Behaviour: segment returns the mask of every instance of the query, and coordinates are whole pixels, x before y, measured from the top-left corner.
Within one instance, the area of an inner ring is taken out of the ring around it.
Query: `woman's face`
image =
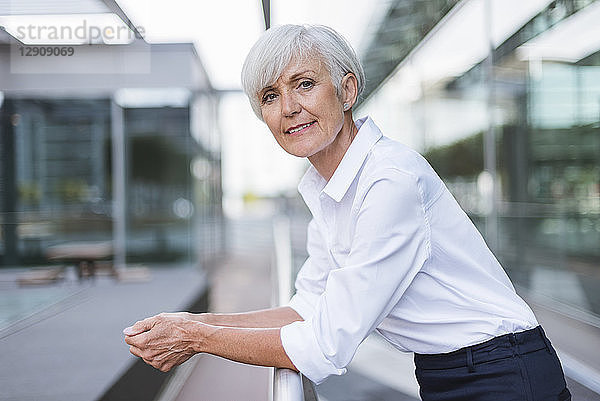
[[[326,150],[336,138],[342,127],[344,120],[343,104],[336,94],[336,90],[325,64],[317,57],[312,57],[300,62],[293,59],[285,69],[277,81],[270,87],[265,88],[259,93],[262,115],[265,122],[281,147],[290,154],[300,157],[309,157],[314,156]]]

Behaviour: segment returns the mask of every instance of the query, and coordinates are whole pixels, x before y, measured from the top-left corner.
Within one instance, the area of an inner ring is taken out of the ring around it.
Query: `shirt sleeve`
[[[329,272],[324,290],[317,300],[314,313],[310,319],[293,323],[281,329],[282,344],[289,358],[302,373],[317,384],[332,374],[343,374],[360,344],[382,321],[391,311],[428,258],[430,253],[429,232],[422,196],[416,177],[408,173],[390,168],[371,182],[356,210],[355,221],[351,247],[345,265]]]
[[[288,304],[292,308],[306,321],[314,314],[316,304],[320,296],[324,291],[329,269],[328,264],[327,251],[324,247],[325,243],[314,219],[308,224],[307,237],[307,250],[309,256],[299,271],[295,281],[295,286],[296,292]]]

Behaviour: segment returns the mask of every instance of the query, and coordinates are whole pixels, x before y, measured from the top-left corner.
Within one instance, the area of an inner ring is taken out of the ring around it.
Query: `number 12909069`
[[[74,47],[70,46],[19,46],[18,50],[21,56],[30,57],[35,57],[39,56],[44,57],[73,56],[75,52]]]

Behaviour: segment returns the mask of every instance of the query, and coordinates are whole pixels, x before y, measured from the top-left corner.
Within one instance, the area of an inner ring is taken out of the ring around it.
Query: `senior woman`
[[[338,33],[324,26],[285,25],[269,29],[252,48],[244,64],[242,75],[243,87],[258,118],[264,121],[281,147],[292,155],[308,158],[311,165],[299,184],[299,190],[314,217],[309,225],[307,247],[309,256],[296,278],[296,294],[287,306],[237,314],[162,314],[138,322],[124,331],[132,353],[165,372],[197,353],[208,353],[245,363],[294,369],[318,383],[331,375],[342,375],[361,342],[375,329],[399,350],[415,352],[416,373],[423,400],[540,400],[570,400],[558,356],[526,303],[516,294],[510,280],[477,231],[430,165],[416,152],[384,136],[370,117],[353,121],[352,109],[364,87],[365,77],[360,62],[349,45]]]

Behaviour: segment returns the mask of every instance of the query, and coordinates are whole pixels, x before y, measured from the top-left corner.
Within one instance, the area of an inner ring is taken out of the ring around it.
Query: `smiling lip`
[[[315,121],[313,121],[309,123],[302,124],[292,127],[285,131],[286,134],[292,135],[296,135],[304,131],[315,123]]]

